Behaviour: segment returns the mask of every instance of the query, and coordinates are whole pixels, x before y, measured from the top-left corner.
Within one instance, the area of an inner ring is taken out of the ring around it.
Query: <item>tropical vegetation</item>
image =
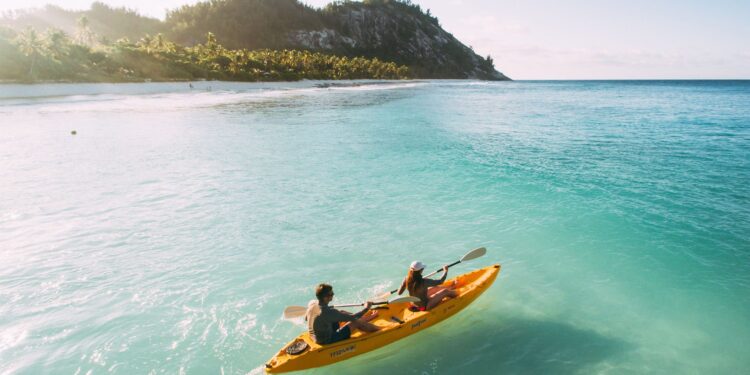
[[[409,67],[409,76],[416,78],[463,78],[502,79],[503,75],[495,71],[492,59],[479,56],[443,29],[438,20],[429,11],[407,0],[334,1],[321,8],[310,7],[300,0],[204,0],[167,11],[165,20],[146,17],[128,8],[114,8],[100,2],[94,2],[89,10],[68,10],[55,6],[0,13],[0,24],[23,35],[30,26],[40,32],[50,29],[65,32],[75,43],[86,46],[114,46],[116,41],[126,38],[135,44],[146,35],[159,35],[188,49],[206,42],[206,35],[210,32],[229,50],[292,50],[324,53],[325,57],[316,55],[315,60],[330,59],[329,55],[344,56],[350,59],[361,57],[391,62]],[[271,78],[283,73],[275,68],[276,73],[268,72]],[[86,19],[85,25],[81,25],[80,19]],[[237,54],[233,53],[225,57],[231,58]]]
[[[25,82],[50,81],[124,82],[150,80],[195,80],[199,79],[216,80],[261,81],[312,79],[402,79],[410,77],[408,68],[374,58],[345,57],[299,50],[239,49],[227,49],[220,44],[212,33],[206,33],[205,41],[188,48],[166,39],[161,33],[154,36],[147,35],[134,42],[124,37],[110,44],[103,44],[89,28],[89,22],[84,15],[78,22],[78,30],[73,37],[59,29],[48,29],[44,34],[30,27],[19,33],[7,28],[0,28],[0,80]]]

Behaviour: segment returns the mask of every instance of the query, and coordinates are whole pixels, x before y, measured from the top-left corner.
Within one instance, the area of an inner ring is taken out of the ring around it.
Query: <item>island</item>
[[[322,8],[313,8],[295,0],[218,0],[188,5],[169,11],[165,20],[142,16],[136,10],[112,7],[95,1],[86,11],[73,11],[50,5],[43,8],[6,12],[0,19],[0,80],[7,82],[121,82],[191,80],[269,81],[311,79],[463,79],[508,80],[506,76],[496,70],[491,56],[481,57],[442,28],[437,18],[409,1],[379,0],[333,2]]]

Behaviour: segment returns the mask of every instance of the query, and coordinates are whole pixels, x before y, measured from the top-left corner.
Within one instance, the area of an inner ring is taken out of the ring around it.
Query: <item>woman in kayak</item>
[[[410,266],[408,274],[397,291],[400,296],[407,289],[410,296],[418,297],[421,301],[415,303],[416,310],[421,311],[430,310],[439,304],[443,298],[452,298],[458,295],[451,287],[439,287],[447,277],[448,269],[447,265],[443,267],[443,276],[438,280],[426,279],[421,276],[425,266],[421,261],[414,261]]]

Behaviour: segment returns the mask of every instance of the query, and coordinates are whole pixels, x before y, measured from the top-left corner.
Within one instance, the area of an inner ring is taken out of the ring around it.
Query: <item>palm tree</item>
[[[33,78],[33,70],[35,66],[37,58],[42,48],[42,42],[35,29],[30,27],[18,36],[17,42],[22,53],[26,56],[31,58],[31,62],[29,72],[29,78]]]
[[[94,43],[95,39],[95,35],[90,28],[88,18],[84,15],[77,20],[77,24],[76,43],[83,45],[90,46]]]
[[[218,43],[214,34],[208,31],[207,36],[207,41],[205,45],[210,57],[215,57],[218,53],[221,47]]]
[[[153,41],[153,38],[148,34],[145,34],[136,44],[140,49],[145,50],[146,54],[150,54],[152,50]]]
[[[159,33],[151,40],[150,44],[156,51],[161,52],[172,53],[176,51],[175,45],[171,42],[164,38],[163,34]]]
[[[45,46],[48,51],[52,54],[52,57],[58,60],[66,53],[69,41],[64,31],[57,29],[48,29],[45,35]]]

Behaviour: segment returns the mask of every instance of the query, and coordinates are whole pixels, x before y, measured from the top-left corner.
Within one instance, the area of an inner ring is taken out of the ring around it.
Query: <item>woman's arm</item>
[[[398,295],[401,295],[403,293],[406,288],[406,280],[405,278],[402,282],[402,283],[398,290]]]
[[[448,267],[444,265],[443,270],[443,274],[441,278],[436,280],[432,279],[424,279],[424,284],[428,287],[432,287],[437,286],[441,284],[446,281]]]
[[[446,279],[448,274],[448,268],[445,264],[443,267],[443,275],[440,280],[441,285]]]

